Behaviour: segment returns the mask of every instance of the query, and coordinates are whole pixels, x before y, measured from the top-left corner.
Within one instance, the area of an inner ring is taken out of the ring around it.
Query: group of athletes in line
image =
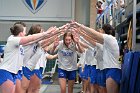
[[[121,76],[121,65],[118,60],[119,58],[119,47],[117,41],[115,37],[115,29],[111,25],[107,24],[103,25],[102,29],[95,30],[79,23],[74,21],[72,21],[60,27],[50,27],[46,32],[41,25],[37,24],[32,25],[26,35],[26,24],[22,22],[17,22],[10,28],[11,34],[7,39],[7,43],[4,50],[4,56],[3,60],[0,65],[0,89],[1,93],[38,93],[41,86],[42,75],[44,72],[46,65],[47,59],[53,59],[58,58],[58,77],[61,93],[66,93],[66,85],[68,82],[68,93],[73,93],[73,87],[75,82],[76,74],[76,69],[81,68],[79,74],[83,81],[83,87],[81,93],[119,93],[119,87]],[[77,62],[77,56],[80,56],[78,63]]]

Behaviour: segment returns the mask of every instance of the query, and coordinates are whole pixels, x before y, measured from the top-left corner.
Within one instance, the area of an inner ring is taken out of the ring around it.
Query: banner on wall
[[[74,19],[75,2],[75,0],[13,0],[1,0],[0,5],[0,20],[19,20],[36,21],[69,21],[73,19]]]

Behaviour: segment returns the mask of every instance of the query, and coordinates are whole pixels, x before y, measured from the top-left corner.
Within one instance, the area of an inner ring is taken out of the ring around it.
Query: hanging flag
[[[132,29],[132,24],[130,20],[128,31],[127,38],[127,45],[129,50],[133,49],[132,48],[132,34],[133,36]]]

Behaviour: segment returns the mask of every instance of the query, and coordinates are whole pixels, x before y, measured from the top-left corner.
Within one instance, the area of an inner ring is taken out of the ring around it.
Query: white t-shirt
[[[104,40],[103,49],[103,60],[104,62],[103,67],[106,68],[119,68],[120,70],[121,66],[121,65],[118,60],[119,60],[119,48],[116,38],[110,35],[104,34],[103,35]]]
[[[90,43],[87,41],[81,36],[80,35],[80,40],[86,44],[87,44],[89,48],[94,49],[95,46]]]
[[[3,61],[0,66],[0,69],[3,69],[15,74],[17,74],[20,68],[20,66],[21,68],[23,64],[24,50],[22,46],[23,45],[19,45],[21,37],[15,37],[12,35],[8,38],[7,43],[5,47],[4,53],[4,57]]]
[[[79,59],[78,64],[81,64],[83,67],[85,64],[85,58],[86,54],[85,56],[86,52],[84,52],[80,54],[80,58]]]
[[[37,46],[37,51],[36,52],[27,62],[26,67],[30,69],[31,70],[33,70],[35,67],[38,61],[42,54],[42,50],[43,52],[42,48],[38,47]]]
[[[46,66],[48,53],[44,52],[41,57],[40,60],[40,67],[43,67],[45,70]]]
[[[69,71],[77,70],[77,57],[76,46],[77,45],[73,44],[69,47],[71,48],[67,48],[63,43],[63,41],[60,41],[60,42],[57,48],[58,48],[58,68],[59,68]]]
[[[24,47],[25,54],[24,57],[23,62],[23,66],[26,66],[27,63],[30,58],[34,55],[37,50],[37,43],[35,43],[25,46]]]
[[[97,52],[95,56],[95,57],[97,61],[96,69],[104,70],[102,69],[104,69],[103,66],[104,62],[103,61],[103,45],[98,43],[96,43],[97,48]]]
[[[85,64],[90,65],[96,65],[97,63],[96,58],[95,60],[96,48],[95,46],[91,44],[87,41],[81,36],[80,37],[81,41],[82,41],[86,44],[87,44],[89,48],[85,50]]]
[[[96,58],[95,60],[96,49],[94,48],[90,49],[92,48],[88,48],[85,52],[86,52],[85,63],[85,64],[89,65],[93,66],[91,65],[96,65],[97,63]]]
[[[39,69],[41,66],[43,69],[43,74],[45,69],[46,68],[47,60],[48,53],[43,51],[42,50],[42,54],[37,63],[35,69]]]

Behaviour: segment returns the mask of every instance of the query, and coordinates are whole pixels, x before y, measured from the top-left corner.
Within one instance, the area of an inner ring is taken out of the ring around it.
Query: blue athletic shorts
[[[100,84],[100,80],[101,82],[100,77],[100,69],[96,69],[97,73],[96,81],[99,86]]]
[[[34,74],[41,80],[42,80],[43,74],[42,76],[43,68],[41,66],[40,69],[35,69],[31,72]]]
[[[22,80],[22,76],[23,72],[24,71],[20,70],[19,69],[18,74],[15,75],[15,79],[17,79]]]
[[[84,68],[83,72],[81,66],[79,69],[80,78],[87,80],[88,80],[88,77],[90,77],[90,65],[85,65]]]
[[[58,68],[58,78],[64,78],[70,80],[75,80],[76,76],[76,70],[72,71],[68,71]]]
[[[89,65],[85,65],[84,72],[84,73],[86,77],[87,80],[89,76],[90,78],[90,67],[92,66]]]
[[[84,71],[82,71],[82,67],[79,67],[79,74],[80,78],[84,79],[85,78]]]
[[[105,68],[106,80],[111,77],[117,84],[120,84],[121,78],[122,72],[121,74],[121,69],[115,68],[107,68],[106,70]]]
[[[25,67],[22,68],[23,72],[23,74],[29,81],[30,79],[33,74],[33,73],[29,68]]]
[[[1,69],[0,70],[0,85],[1,85],[8,80],[12,81],[15,85],[16,80],[15,79],[16,74],[14,74],[8,71]]]
[[[90,72],[89,70],[90,74],[90,83],[92,84],[96,84],[97,83],[96,80],[97,75],[96,66],[94,65],[95,66],[90,66]]]
[[[106,87],[106,77],[105,72],[106,71],[97,69],[97,75],[96,80],[98,85],[104,87]]]

